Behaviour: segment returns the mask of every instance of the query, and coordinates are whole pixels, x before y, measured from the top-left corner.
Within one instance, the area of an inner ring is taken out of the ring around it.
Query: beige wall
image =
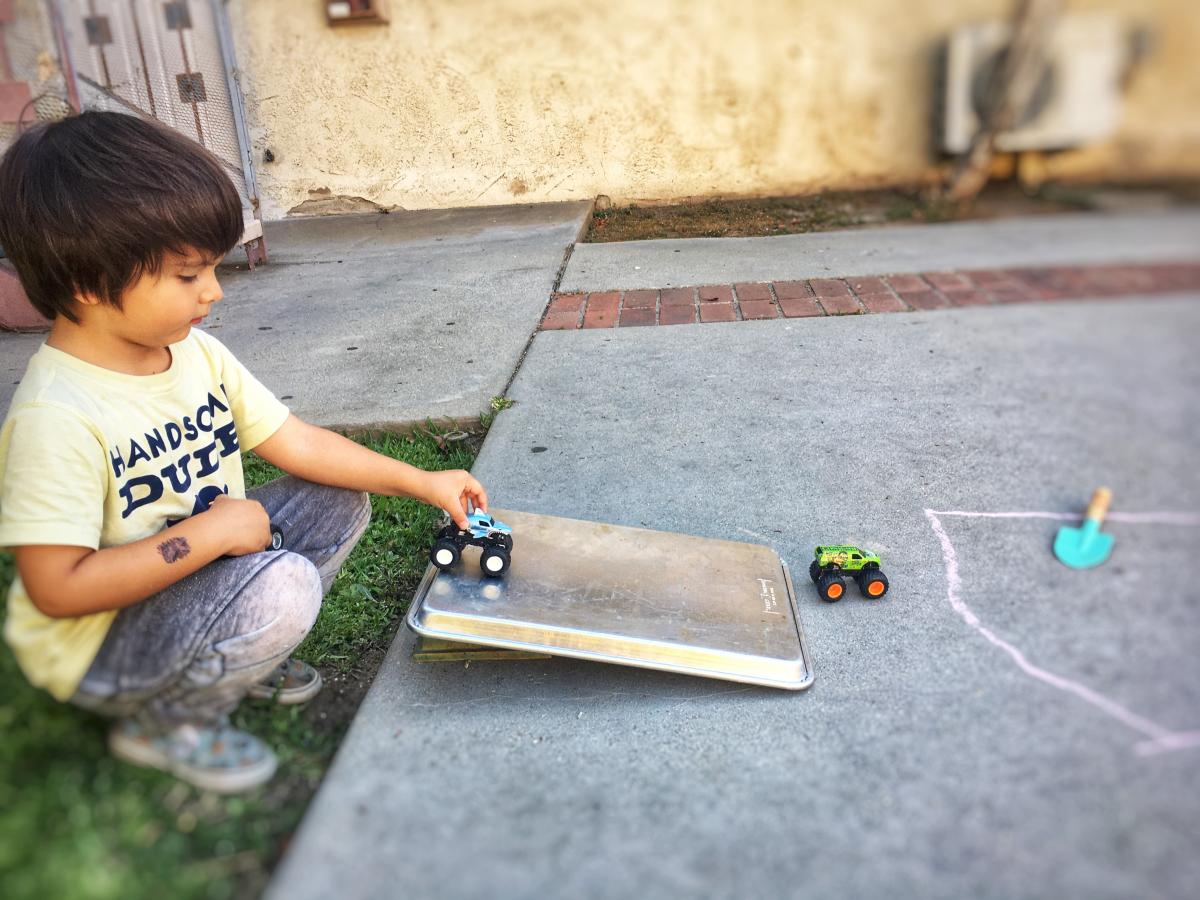
[[[935,174],[932,138],[934,50],[950,27],[1009,13],[1008,0],[539,0],[392,0],[390,25],[327,27],[321,0],[230,0],[230,8],[242,69],[265,219],[295,212],[378,207],[414,209],[578,199],[607,194],[619,203],[711,196],[782,194],[831,187],[913,182]],[[1130,84],[1119,134],[1107,144],[1056,158],[1053,171],[1075,177],[1200,175],[1200,9],[1195,0],[1068,0],[1068,10],[1109,9],[1156,25],[1159,46]],[[261,162],[268,147],[276,161]]]

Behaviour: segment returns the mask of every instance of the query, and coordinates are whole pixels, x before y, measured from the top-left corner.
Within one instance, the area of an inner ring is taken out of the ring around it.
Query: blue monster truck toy
[[[430,561],[441,570],[448,571],[459,561],[463,549],[468,545],[481,547],[480,566],[485,575],[495,577],[502,575],[510,565],[513,542],[511,528],[503,523],[495,520],[486,513],[476,510],[468,518],[469,530],[461,530],[452,522],[439,531],[430,553]]]

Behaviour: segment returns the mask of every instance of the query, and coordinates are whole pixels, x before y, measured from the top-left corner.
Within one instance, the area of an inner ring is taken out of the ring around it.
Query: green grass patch
[[[236,724],[268,740],[280,756],[280,772],[269,786],[245,797],[220,797],[195,790],[167,776],[118,762],[105,750],[106,721],[55,700],[27,684],[6,644],[0,647],[0,880],[5,900],[28,898],[218,898],[259,895],[285,841],[298,824],[425,569],[431,538],[441,520],[441,511],[409,499],[374,497],[372,523],[338,575],[314,628],[296,654],[320,668],[328,683],[320,696],[303,708],[246,701],[235,716]],[[355,439],[376,451],[428,470],[470,468],[476,451],[468,442],[448,442],[433,434],[370,435]],[[276,477],[279,471],[252,455],[245,458],[248,488]],[[12,556],[0,553],[0,585],[6,593],[14,575]]]

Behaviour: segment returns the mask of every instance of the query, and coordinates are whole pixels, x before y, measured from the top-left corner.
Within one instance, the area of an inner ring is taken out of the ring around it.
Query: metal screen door
[[[69,67],[61,64],[63,53],[61,34],[54,20],[54,8],[44,0],[0,0],[0,154],[5,150],[23,128],[37,121],[63,118],[78,108],[73,79],[69,73]]]
[[[220,0],[50,0],[56,5],[82,108],[130,112],[157,119],[206,147],[222,162],[242,198],[246,222],[258,218],[258,199],[228,23]]]

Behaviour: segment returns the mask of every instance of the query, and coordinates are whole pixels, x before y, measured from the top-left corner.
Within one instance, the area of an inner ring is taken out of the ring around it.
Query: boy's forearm
[[[381,455],[341,435],[291,416],[277,433],[255,449],[260,456],[290,474],[308,481],[359,491],[390,496],[406,496],[424,500],[424,484],[427,473],[402,461]]]
[[[57,617],[74,617],[131,606],[170,586],[226,553],[228,549],[227,539],[218,522],[202,513],[152,536],[125,545],[98,550],[87,554],[67,574],[51,595],[35,602],[44,613]]]

